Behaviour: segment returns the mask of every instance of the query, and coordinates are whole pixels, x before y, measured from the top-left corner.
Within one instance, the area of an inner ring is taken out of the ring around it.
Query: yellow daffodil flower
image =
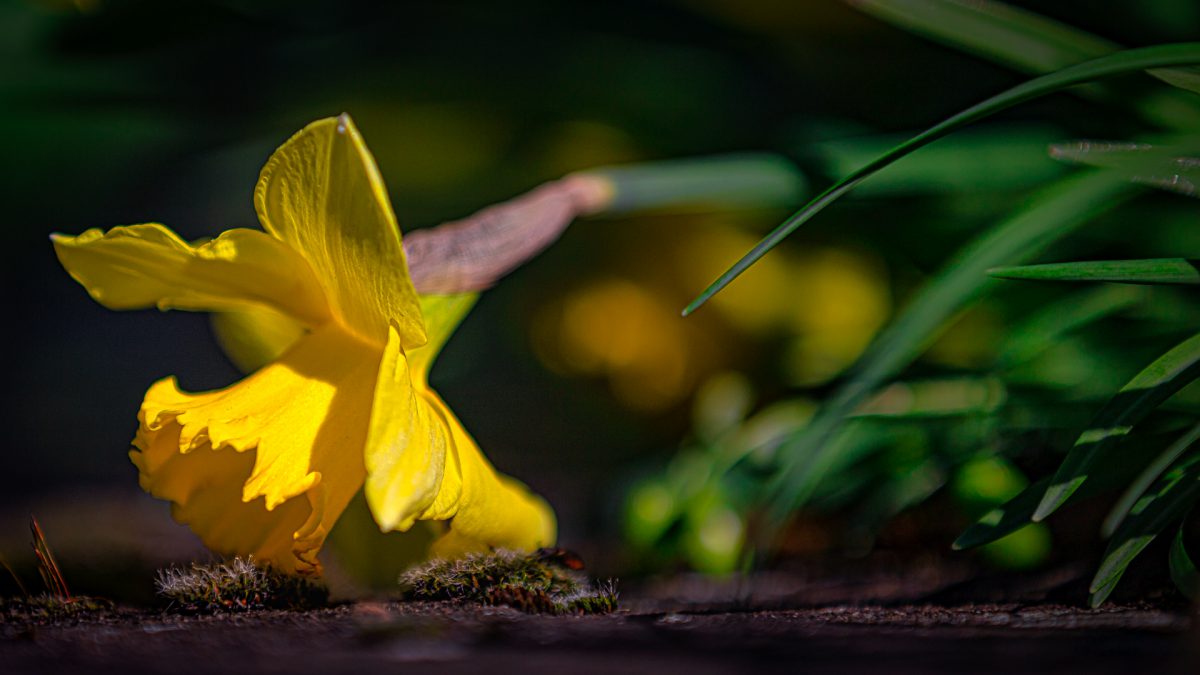
[[[220,312],[242,318],[243,346],[279,355],[244,379],[224,389],[196,394],[183,393],[172,376],[152,384],[138,414],[139,426],[130,455],[146,492],[171,502],[174,518],[190,527],[214,552],[254,556],[285,571],[307,574],[321,571],[316,556],[333,524],[359,489],[364,489],[370,510],[382,531],[407,530],[418,520],[446,521],[449,528],[434,550],[447,554],[490,547],[529,549],[554,543],[555,518],[546,504],[512,479],[497,474],[448,407],[427,384],[431,362],[473,300],[473,294],[418,297],[409,274],[397,224],[375,162],[350,119],[345,115],[311,123],[276,151],[262,171],[253,199],[264,231],[234,228],[205,243],[189,244],[160,224],[142,224],[52,238],[60,262],[97,302],[114,310],[154,308]]]

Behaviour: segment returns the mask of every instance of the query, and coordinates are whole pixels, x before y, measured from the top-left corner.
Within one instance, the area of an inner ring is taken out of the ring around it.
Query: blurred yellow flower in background
[[[862,353],[891,314],[891,289],[883,266],[872,256],[849,248],[829,245],[810,246],[800,251],[781,250],[762,259],[709,302],[712,314],[683,321],[678,311],[687,300],[687,289],[698,287],[727,267],[733,252],[750,249],[758,238],[738,224],[746,217],[729,214],[692,215],[687,221],[687,236],[672,239],[673,253],[669,261],[640,259],[639,271],[620,277],[604,277],[588,281],[541,307],[532,327],[532,343],[541,361],[560,374],[606,377],[614,394],[627,408],[646,413],[659,412],[687,401],[707,377],[726,368],[741,367],[739,343],[746,341],[760,348],[771,340],[782,340],[781,372],[789,385],[816,386],[836,377]],[[640,241],[653,235],[638,231]],[[656,250],[655,246],[643,244],[645,250]]]
[[[783,357],[783,369],[792,385],[809,386],[821,384],[838,375],[860,355],[887,319],[891,310],[890,287],[879,262],[862,253],[837,246],[809,246],[799,251],[781,250],[763,259],[711,300],[713,308],[744,334],[758,338],[784,335],[788,341]],[[709,228],[701,235],[690,239],[684,246],[686,273],[693,288],[720,273],[729,263],[731,251],[749,250],[759,241],[757,236],[732,225]]]
[[[265,166],[255,191],[255,206],[265,231],[233,229],[206,243],[189,244],[161,225],[145,224],[52,237],[60,262],[96,301],[112,309],[177,309],[231,313],[221,332],[226,346],[242,365],[277,357],[240,382],[224,389],[197,394],[182,393],[173,377],[156,382],[146,394],[131,455],[145,490],[172,503],[173,514],[217,553],[252,555],[287,572],[319,573],[316,556],[334,522],[361,487],[380,530],[407,530],[418,520],[448,521],[448,529],[434,548],[444,554],[498,547],[529,549],[553,543],[556,523],[549,507],[515,481],[497,474],[447,406],[428,386],[427,374],[435,356],[474,300],[474,294],[418,297],[409,276],[393,211],[374,161],[348,115],[312,123],[279,148]]]
[[[651,412],[679,403],[690,394],[695,384],[695,349],[676,311],[651,289],[626,279],[609,278],[596,281],[542,310],[533,327],[535,346],[541,359],[555,370],[569,374],[607,376],[615,396],[629,408]]]

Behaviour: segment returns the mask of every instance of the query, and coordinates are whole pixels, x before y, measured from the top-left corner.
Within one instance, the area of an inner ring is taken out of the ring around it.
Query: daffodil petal
[[[474,304],[478,294],[464,293],[449,295],[421,295],[420,300],[429,336],[429,344],[409,353],[409,362],[421,401],[434,412],[431,419],[440,421],[448,431],[450,449],[438,494],[418,519],[450,520],[450,530],[438,541],[438,552],[444,554],[451,551],[484,550],[491,547],[532,548],[553,543],[555,536],[555,519],[552,511],[545,502],[515,481],[496,473],[483,456],[474,440],[441,397],[429,387],[427,378],[434,359]],[[492,507],[500,509],[490,514],[484,512]]]
[[[400,345],[400,337],[396,328],[391,328],[379,370],[364,458],[367,474],[364,494],[381,531],[408,530],[418,515],[430,506],[440,489],[450,437],[446,424],[422,398],[413,383],[408,362]]]
[[[497,547],[531,549],[552,543],[555,536],[554,515],[545,502],[512,479],[497,474],[480,452],[478,446],[443,400],[428,385],[426,379],[432,361],[475,301],[473,293],[450,296],[421,296],[429,338],[427,345],[406,353],[400,348],[398,332],[392,328],[376,386],[371,425],[365,456],[367,475],[364,495],[381,530],[407,530],[417,520],[448,520],[450,529],[437,545],[437,552],[442,555]]]
[[[307,262],[283,243],[259,230],[232,229],[205,243],[191,245],[161,224],[143,224],[113,228],[107,232],[93,228],[78,236],[52,235],[55,251],[64,267],[101,305],[118,310],[154,308],[209,311],[267,306],[310,326],[328,320],[329,314],[322,289]]]
[[[452,447],[457,442],[472,442],[445,405],[427,386],[427,374],[434,359],[474,303],[475,293],[441,296],[419,296],[428,338],[426,345],[406,353],[400,348],[398,330],[391,328],[376,387],[370,433],[364,455],[368,474],[365,486],[367,502],[382,531],[407,530],[415,520],[443,520],[451,517],[457,508],[460,480]],[[442,484],[446,462],[451,461],[452,480],[443,488]]]
[[[214,332],[223,351],[242,372],[251,372],[277,358],[306,333],[305,326],[290,317],[264,307],[213,313],[211,319]],[[479,295],[475,293],[445,295],[420,295],[419,300],[428,336],[427,345],[411,350],[406,355],[416,383],[419,387],[426,383],[430,367],[443,346],[472,307]]]
[[[498,548],[530,550],[554,544],[556,536],[556,522],[553,511],[546,502],[518,481],[498,473],[484,457],[474,442],[455,444],[457,467],[460,471],[461,485],[455,514],[449,522],[450,529],[445,538],[449,542],[473,542],[479,544],[479,550]],[[444,554],[448,547],[446,542],[434,542],[434,553]],[[452,481],[444,479],[444,484]]]
[[[139,414],[140,425],[131,457],[139,470],[142,487],[155,496],[172,501],[175,518],[189,525],[211,549],[224,553],[250,553],[285,570],[307,572],[318,569],[315,556],[330,528],[362,483],[365,473],[360,449],[365,445],[379,352],[330,324],[301,339],[280,359],[227,389],[198,394],[180,393],[172,377],[152,385]]]
[[[396,323],[404,349],[420,346],[426,339],[416,294],[409,276],[395,216],[373,158],[348,115],[315,121],[288,140],[272,156],[263,169],[253,197],[263,228],[300,252],[311,265],[327,293],[333,314],[339,321],[362,338],[382,346],[387,340],[389,324]]]
[[[312,507],[304,497],[290,499],[272,511],[267,510],[262,499],[246,502],[241,501],[242,483],[253,467],[254,453],[238,453],[228,448],[217,450],[206,447],[195,452],[174,455],[157,462],[157,468],[151,471],[145,466],[155,449],[130,451],[130,458],[139,469],[141,487],[153,495],[171,501],[171,513],[176,520],[192,529],[211,550],[224,555],[249,555],[286,572],[314,572],[318,569],[310,562],[317,550],[301,550],[294,546],[294,533],[302,528],[312,514]]]
[[[476,443],[442,400],[431,389],[415,394],[415,405],[429,410],[421,416],[430,426],[418,429],[422,436],[413,438],[436,437],[436,444],[445,446],[445,464],[436,496],[430,502],[427,492],[419,503],[414,499],[409,508],[429,502],[423,513],[405,513],[409,519],[447,521],[450,529],[433,545],[433,552],[440,557],[456,557],[468,552],[502,548],[529,550],[554,544],[556,534],[554,513],[543,500],[517,481],[497,473],[480,451]],[[376,519],[385,530],[386,522],[371,498],[372,475],[369,471],[367,497]],[[388,474],[384,473],[375,480],[383,480]]]

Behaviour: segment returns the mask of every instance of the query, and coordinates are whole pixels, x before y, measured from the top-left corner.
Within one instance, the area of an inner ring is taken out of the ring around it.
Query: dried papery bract
[[[601,177],[577,175],[548,183],[509,201],[486,208],[466,218],[406,234],[403,243],[413,284],[418,292],[438,294],[480,291],[486,289],[555,242],[575,218],[600,211],[611,199],[612,189]]]
[[[406,232],[403,242],[412,281],[419,294],[439,294],[483,291],[554,243],[577,217],[596,215],[705,207],[720,210],[794,205],[802,196],[806,183],[798,169],[786,159],[771,154],[738,154],[709,157],[659,161],[584,170],[542,185],[511,200],[482,209],[472,215],[431,228]]]

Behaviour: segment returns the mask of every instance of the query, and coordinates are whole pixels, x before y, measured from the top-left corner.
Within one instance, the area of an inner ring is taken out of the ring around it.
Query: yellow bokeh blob
[[[567,297],[563,302],[544,309],[535,326],[535,345],[543,361],[559,372],[607,377],[615,396],[631,408],[649,411],[661,410],[679,402],[689,394],[694,378],[691,348],[684,323],[669,304],[646,288],[626,279],[611,278],[596,282]]]

